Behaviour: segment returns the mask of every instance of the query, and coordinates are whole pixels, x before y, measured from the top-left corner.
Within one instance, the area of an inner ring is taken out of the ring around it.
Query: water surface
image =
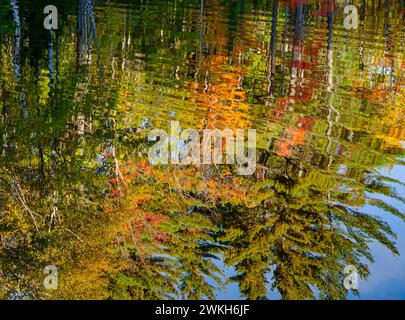
[[[359,25],[355,31],[344,28],[344,1],[228,1],[208,0],[91,1],[53,1],[59,12],[59,30],[46,30],[43,26],[45,0],[1,0],[0,64],[0,297],[4,299],[315,299],[405,299],[405,226],[404,111],[405,107],[404,12],[403,1],[352,1],[358,7]],[[178,121],[182,129],[257,129],[257,170],[253,176],[238,176],[236,165],[200,166],[151,165],[146,153],[153,143],[147,136],[155,128],[170,129],[170,121]],[[58,267],[58,289],[44,289],[44,267],[50,265]],[[344,268],[350,265],[359,270],[359,290],[346,290]]]

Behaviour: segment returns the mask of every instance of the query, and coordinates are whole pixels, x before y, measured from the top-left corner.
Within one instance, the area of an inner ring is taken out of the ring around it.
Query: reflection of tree
[[[361,210],[366,204],[380,208],[405,220],[405,216],[385,201],[378,200],[378,193],[405,202],[385,181],[395,181],[366,173],[356,174],[354,179],[317,170],[295,160],[285,160],[275,157],[268,164],[272,169],[267,169],[264,180],[242,179],[230,176],[229,170],[214,172],[203,169],[145,169],[140,179],[155,182],[140,189],[138,182],[136,189],[129,192],[127,202],[132,204],[127,208],[136,208],[138,235],[134,244],[127,245],[131,252],[130,267],[112,280],[111,291],[112,298],[139,299],[173,298],[178,296],[190,298],[213,297],[214,290],[205,280],[206,276],[216,279],[217,266],[204,258],[215,258],[216,254],[222,253],[226,264],[235,268],[236,275],[228,281],[237,282],[243,295],[250,299],[266,298],[271,284],[286,299],[309,299],[313,298],[342,299],[348,294],[343,285],[343,271],[346,265],[355,265],[363,278],[368,278],[368,267],[364,261],[374,262],[369,246],[370,241],[378,241],[394,253],[399,254],[392,239],[396,236],[387,224],[381,219]],[[159,215],[164,218],[162,223],[152,231],[143,228],[138,217],[146,218],[149,226],[158,226],[149,219],[160,219]],[[213,246],[215,229],[208,217],[214,222],[221,222],[222,226],[215,236],[221,245]]]
[[[29,15],[32,19],[22,19],[23,23],[17,26],[25,31],[21,33],[33,43],[22,57],[15,49],[11,58],[6,51],[1,50],[2,87],[1,92],[2,98],[0,132],[0,188],[1,192],[0,211],[0,266],[2,297],[7,297],[16,289],[32,298],[49,297],[43,290],[43,269],[46,265],[55,264],[66,280],[61,285],[59,296],[72,298],[72,292],[76,296],[105,298],[99,279],[110,267],[115,265],[102,241],[97,241],[97,233],[106,232],[97,227],[105,225],[99,217],[104,178],[94,174],[97,145],[104,140],[103,131],[99,132],[99,139],[92,139],[90,144],[81,136],[85,133],[69,121],[80,113],[89,114],[92,106],[87,92],[80,92],[81,79],[93,77],[88,69],[77,75],[74,54],[67,54],[60,58],[59,50],[66,52],[66,42],[71,40],[65,29],[58,30],[59,34],[55,37],[51,32],[49,44],[37,51],[35,39],[36,21],[40,20],[42,26],[43,15],[42,10],[30,9],[33,4],[22,1],[22,15]],[[19,78],[13,82],[8,71],[7,61],[19,61]],[[38,75],[42,72],[41,58],[48,61],[48,83],[44,83]],[[56,66],[54,66],[54,37],[57,41]],[[49,39],[49,33],[40,29],[45,39]],[[93,266],[90,268],[76,268],[81,264]],[[13,106],[23,106],[22,117],[19,109]],[[15,89],[19,94],[17,99],[14,94]],[[60,75],[60,63],[64,72]]]
[[[90,63],[91,55],[91,40],[92,38],[96,39],[97,35],[96,34],[95,17],[93,0],[78,0],[77,25],[78,31],[77,36],[77,43],[78,61],[79,65],[88,64]]]
[[[19,7],[16,1],[14,0],[10,1],[11,5],[13,14],[13,18],[15,26],[15,36],[13,52],[14,62],[13,60],[14,70],[16,80],[18,80],[20,76],[20,64],[19,66],[20,60],[20,55],[21,33],[21,24],[19,11]]]
[[[236,266],[237,275],[233,280],[238,282],[242,291],[246,297],[254,299],[266,296],[266,273],[272,270],[274,279],[273,285],[285,299],[310,299],[315,297],[333,299],[345,298],[346,292],[343,286],[343,270],[346,265],[355,265],[363,278],[368,276],[368,268],[362,261],[366,259],[372,262],[373,258],[368,245],[370,241],[377,240],[394,253],[399,254],[391,239],[396,237],[387,224],[381,219],[360,211],[359,208],[366,203],[378,206],[405,220],[405,216],[386,203],[369,196],[365,192],[382,193],[396,197],[391,189],[375,181],[371,184],[364,181],[349,181],[337,176],[333,177],[319,173],[307,167],[303,178],[298,178],[300,166],[292,162],[287,162],[278,172],[274,171],[254,196],[262,199],[255,208],[250,209],[246,207],[226,207],[223,217],[224,221],[224,234],[222,239],[228,247],[225,253],[226,262]]]
[[[127,228],[125,245],[130,257],[129,268],[113,279],[111,286],[111,297],[117,299],[154,299],[173,298],[196,299],[215,297],[215,286],[209,283],[208,279],[217,283],[221,283],[220,276],[221,272],[213,261],[218,258],[219,247],[214,244],[213,235],[216,229],[207,216],[186,210],[185,202],[189,202],[190,207],[194,200],[185,201],[183,191],[171,189],[176,186],[158,182],[149,186],[143,186],[140,191],[138,186],[127,189],[124,203],[128,203],[121,215],[126,217],[128,222],[120,230]],[[136,166],[136,172],[145,171],[132,182],[136,184],[148,178],[159,176],[159,171],[145,166]],[[172,194],[167,202],[168,193]]]

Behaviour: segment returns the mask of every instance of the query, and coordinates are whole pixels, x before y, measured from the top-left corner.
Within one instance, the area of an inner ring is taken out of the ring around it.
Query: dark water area
[[[405,7],[403,1],[350,1],[358,9],[358,29],[345,27],[345,1],[183,0],[116,1],[0,0],[0,243],[0,299],[405,299],[405,64]],[[183,129],[256,129],[256,171],[251,175],[238,175],[237,164],[209,165],[154,164],[148,160],[148,149],[155,143],[148,136],[154,128],[169,131],[173,120]],[[51,3],[58,9],[58,29],[44,29],[44,7]],[[46,265],[57,268],[57,287],[49,290],[44,283]],[[358,274],[358,287],[345,287],[348,266]]]

